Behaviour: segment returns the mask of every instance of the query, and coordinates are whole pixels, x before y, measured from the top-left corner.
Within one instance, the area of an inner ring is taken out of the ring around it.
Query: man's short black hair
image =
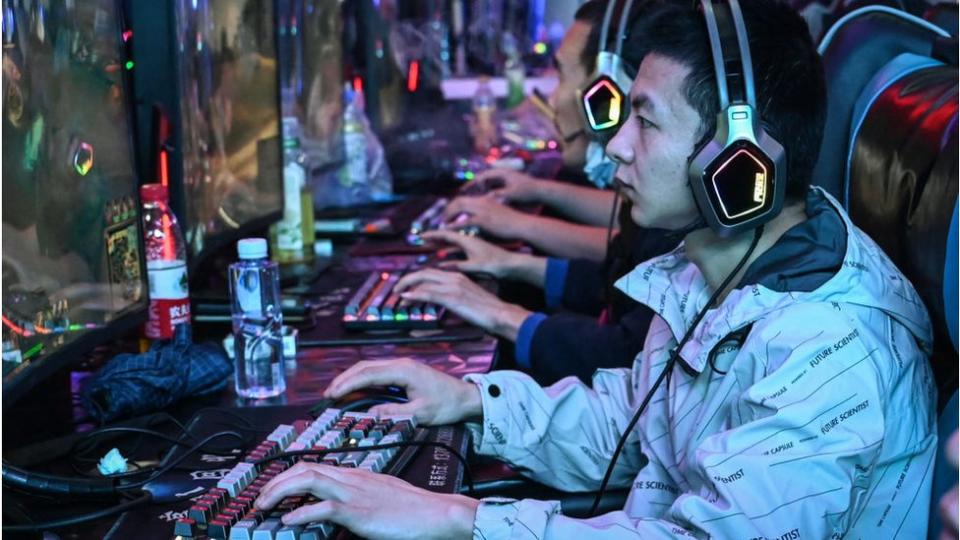
[[[600,49],[599,43],[603,20],[608,3],[608,0],[589,0],[580,6],[574,16],[575,21],[583,22],[591,26],[591,31],[580,57],[580,61],[588,74],[593,73],[596,68],[596,60]],[[625,30],[626,34],[622,51],[625,72],[632,78],[636,73],[645,51],[642,45],[642,37],[640,32],[632,31],[651,5],[658,0],[635,0]],[[621,13],[619,5],[613,15],[608,36],[607,50],[615,50],[617,35]]]
[[[596,59],[599,52],[599,35],[608,1],[606,0],[589,0],[580,6],[575,13],[574,18],[575,21],[585,23],[591,27],[591,31],[583,50],[580,55],[580,61],[587,73],[592,73],[596,67]]]
[[[817,160],[824,127],[826,107],[826,87],[822,64],[805,22],[788,4],[779,0],[739,0],[748,34],[753,65],[758,113],[767,132],[783,145],[787,156],[787,196],[801,201],[812,179],[812,172]],[[715,132],[719,106],[717,85],[704,15],[693,2],[668,2],[647,11],[642,30],[646,52],[671,59],[690,68],[684,89],[688,103],[699,113],[701,120],[701,145]]]

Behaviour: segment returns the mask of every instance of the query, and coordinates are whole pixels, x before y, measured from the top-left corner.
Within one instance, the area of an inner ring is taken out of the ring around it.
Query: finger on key
[[[286,525],[302,525],[316,521],[329,521],[339,524],[342,519],[342,515],[344,507],[342,503],[330,500],[325,500],[315,504],[302,506],[282,516],[281,521]]]
[[[260,494],[255,503],[256,507],[260,509],[267,509],[271,508],[288,496],[309,493],[321,499],[328,499],[339,500],[347,486],[316,469],[312,469],[287,477],[279,476],[261,490]]]
[[[317,463],[303,461],[299,461],[289,469],[279,474],[266,483],[261,490],[261,494],[265,490],[290,477],[307,472],[316,471],[340,480],[341,476],[337,471],[337,468]]]

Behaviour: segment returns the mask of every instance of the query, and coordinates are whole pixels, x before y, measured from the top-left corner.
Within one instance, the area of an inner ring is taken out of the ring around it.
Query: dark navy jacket
[[[515,354],[518,365],[530,373],[542,384],[550,384],[563,377],[573,375],[588,383],[597,368],[628,367],[641,349],[653,312],[612,287],[613,282],[642,262],[671,250],[679,244],[679,238],[661,230],[640,229],[630,220],[629,206],[625,203],[621,210],[620,231],[611,242],[606,261],[602,263],[578,259],[548,259],[544,291],[547,307],[559,310],[551,315],[537,312],[529,316],[521,326],[515,346]]]

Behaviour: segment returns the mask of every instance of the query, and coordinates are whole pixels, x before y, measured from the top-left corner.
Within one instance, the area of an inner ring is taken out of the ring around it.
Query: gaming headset
[[[781,144],[765,131],[757,112],[753,70],[746,28],[738,0],[699,0],[706,21],[717,82],[720,109],[715,135],[693,153],[687,173],[697,204],[706,223],[720,236],[728,236],[758,227],[774,218],[782,209],[785,193],[786,154]]]
[[[616,37],[617,43],[615,52],[607,49],[608,36],[614,13],[621,2],[617,0],[609,0],[602,23],[599,41],[599,49],[594,73],[589,77],[587,82],[578,92],[585,127],[584,133],[594,140],[605,141],[609,139],[626,119],[629,105],[627,89],[631,86],[631,79],[624,70],[624,63],[622,57],[622,48],[625,37],[625,28],[634,0],[627,0],[623,4]]]

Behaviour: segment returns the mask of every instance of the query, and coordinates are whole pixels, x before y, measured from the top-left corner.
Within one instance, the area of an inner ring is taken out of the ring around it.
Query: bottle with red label
[[[176,218],[169,206],[169,194],[167,186],[158,183],[142,185],[140,191],[143,208],[145,246],[150,300],[145,332],[146,337],[152,339],[171,339],[175,326],[182,323],[189,324],[191,319],[188,286],[186,249],[184,237]]]

